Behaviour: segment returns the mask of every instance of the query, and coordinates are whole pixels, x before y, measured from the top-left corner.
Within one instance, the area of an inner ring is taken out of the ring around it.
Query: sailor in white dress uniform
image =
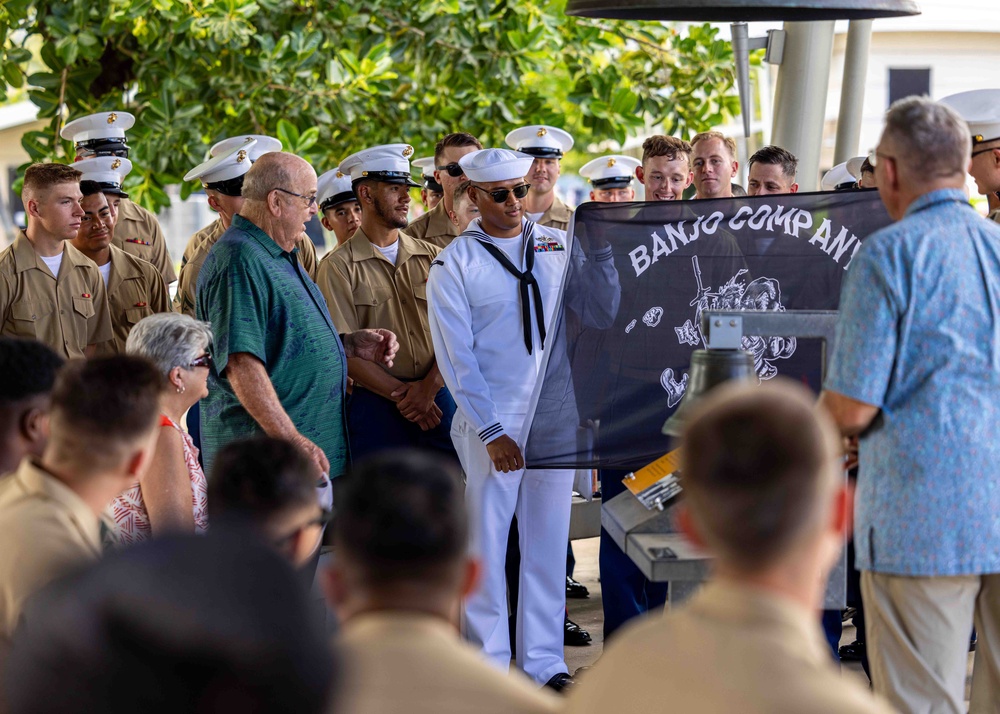
[[[472,183],[469,191],[482,214],[434,260],[428,276],[429,324],[440,371],[458,406],[451,434],[468,481],[466,497],[471,519],[471,552],[482,560],[483,585],[463,603],[464,635],[504,670],[511,660],[504,567],[507,538],[512,516],[518,516],[522,557],[517,622],[516,660],[520,668],[541,685],[568,676],[563,654],[565,591],[565,545],[568,539],[573,471],[562,469],[524,469],[525,421],[547,349],[565,362],[565,343],[557,345],[551,332],[569,260],[575,269],[593,271],[601,288],[588,292],[578,312],[585,324],[603,328],[612,324],[621,294],[609,245],[588,257],[559,230],[540,226],[524,219],[522,202],[529,185],[524,181],[534,157],[506,149],[485,149],[465,155],[459,162]],[[571,393],[569,369],[560,370]]]

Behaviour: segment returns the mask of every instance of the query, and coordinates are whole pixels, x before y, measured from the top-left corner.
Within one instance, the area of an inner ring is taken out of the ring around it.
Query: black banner
[[[670,449],[670,439],[661,434],[662,425],[679,403],[687,384],[691,351],[704,346],[698,320],[702,309],[828,310],[837,308],[842,279],[863,239],[891,222],[875,190],[692,201],[636,203],[585,203],[576,210],[573,227],[574,239],[588,257],[611,245],[622,294],[612,326],[600,328],[577,316],[569,299],[557,311],[557,324],[550,326],[552,353],[547,356],[526,446],[528,467],[594,467],[632,470],[646,465]],[[772,336],[744,337],[743,348],[753,354],[758,378],[763,381],[780,374],[820,388],[821,342]],[[563,295],[601,295],[608,291],[590,283],[604,274],[572,264],[566,276]]]

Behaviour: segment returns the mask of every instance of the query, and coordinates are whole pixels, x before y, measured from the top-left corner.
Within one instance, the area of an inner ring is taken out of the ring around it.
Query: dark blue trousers
[[[422,431],[418,425],[404,418],[399,412],[394,402],[356,385],[348,400],[347,411],[349,440],[352,459],[358,459],[371,454],[393,448],[414,448],[434,450],[457,459],[450,432],[456,405],[447,388],[443,387],[436,395],[435,402],[443,412],[440,425],[428,431]]]
[[[614,632],[631,619],[648,611],[660,609],[665,605],[667,597],[667,584],[650,582],[632,561],[618,546],[602,527],[600,544],[599,565],[604,616],[604,640],[608,640]],[[627,471],[601,470],[602,500],[610,500],[626,489],[621,482]]]

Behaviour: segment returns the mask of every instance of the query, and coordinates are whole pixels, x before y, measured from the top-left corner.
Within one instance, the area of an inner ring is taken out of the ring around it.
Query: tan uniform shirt
[[[111,266],[107,288],[109,308],[114,335],[112,340],[104,343],[98,347],[97,354],[101,356],[120,354],[125,354],[125,344],[132,327],[144,317],[157,313],[171,311],[169,297],[161,275],[152,264],[134,257],[111,245]]]
[[[435,361],[427,311],[426,284],[431,262],[441,250],[435,246],[400,233],[396,265],[391,264],[372,244],[362,229],[358,229],[354,236],[336,250],[326,254],[320,264],[317,283],[327,302],[334,325],[341,334],[363,329],[385,328],[397,335],[400,347],[389,372],[399,380],[422,379]]]
[[[23,230],[11,245],[0,254],[0,335],[33,338],[44,343],[67,358],[84,358],[86,347],[110,340],[113,336],[104,282],[95,264],[66,241],[58,276],[54,276],[36,252]]]
[[[199,272],[211,248],[219,239],[225,231],[221,218],[217,218],[215,221],[192,236],[185,249],[176,293],[173,302],[173,310],[195,317],[196,289]],[[298,244],[300,261],[307,274],[315,281],[317,276],[317,260],[315,246],[307,234],[303,234]]]
[[[583,713],[675,711],[708,714],[803,714],[887,714],[893,710],[857,682],[841,675],[834,663],[820,628],[818,615],[794,602],[758,590],[716,581],[705,585],[688,603],[664,616],[647,616],[623,631],[607,649],[596,667],[580,678],[567,703],[566,712]]]
[[[50,582],[77,567],[98,559],[102,553],[101,536],[101,521],[78,495],[61,482],[41,469],[29,459],[24,459],[16,471],[0,480],[0,567],[0,648],[7,644],[21,617],[26,600]]]
[[[122,199],[113,239],[113,245],[136,257],[151,263],[162,275],[164,283],[168,285],[177,280],[172,261],[168,251],[165,236],[156,217],[151,212],[127,199]]]
[[[537,714],[555,712],[559,707],[559,699],[540,690],[519,672],[503,673],[486,663],[479,652],[460,640],[458,633],[447,622],[429,615],[381,612],[357,616],[344,624],[339,640],[345,670],[335,704],[336,710],[356,714],[384,714],[390,712],[405,712],[409,714]]]
[[[573,211],[562,201],[556,196],[551,206],[543,214],[536,223],[542,226],[554,228],[565,231],[567,230],[572,216]]]
[[[411,237],[428,242],[442,249],[451,243],[453,239],[461,233],[461,229],[453,223],[446,212],[443,199],[434,208],[415,219],[403,230]]]

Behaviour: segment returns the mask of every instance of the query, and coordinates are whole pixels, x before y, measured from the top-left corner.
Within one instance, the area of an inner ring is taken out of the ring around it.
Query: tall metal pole
[[[777,78],[772,143],[788,150],[798,157],[798,182],[802,191],[817,190],[819,183],[819,161],[831,64],[834,30],[834,21],[786,22],[784,26],[786,33],[784,56]]]
[[[858,154],[866,84],[869,52],[871,42],[872,20],[852,20],[849,24],[845,50],[840,110],[838,119],[834,163],[838,164],[844,162]]]

